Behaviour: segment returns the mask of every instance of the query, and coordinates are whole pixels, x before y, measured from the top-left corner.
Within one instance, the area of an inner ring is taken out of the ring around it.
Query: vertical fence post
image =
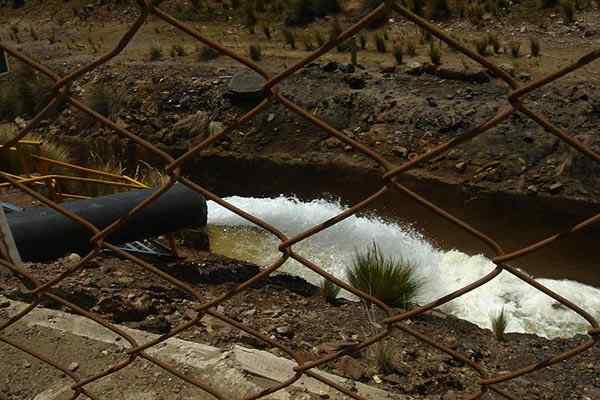
[[[1,257],[6,260],[16,265],[20,265],[22,262],[20,255],[17,248],[4,211],[4,207],[0,207],[0,249]]]

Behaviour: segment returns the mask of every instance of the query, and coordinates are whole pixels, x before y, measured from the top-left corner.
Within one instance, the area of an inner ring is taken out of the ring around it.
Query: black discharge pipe
[[[92,234],[83,226],[49,207],[37,207],[7,214],[7,218],[22,260],[29,262],[40,262],[56,259],[71,253],[87,254],[92,248],[90,241]],[[175,184],[166,193],[137,213],[124,225],[105,240],[115,245],[157,236],[187,228],[205,227],[207,220],[207,208],[206,201],[202,195],[180,184]],[[62,203],[63,207],[93,224],[101,230],[125,215],[155,191],[148,189],[142,189],[84,200]]]

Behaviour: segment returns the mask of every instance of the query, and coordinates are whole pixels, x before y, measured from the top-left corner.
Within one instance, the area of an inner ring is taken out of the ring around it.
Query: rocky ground
[[[275,275],[265,282],[238,295],[218,307],[219,311],[289,347],[307,359],[313,359],[338,349],[346,344],[362,340],[379,330],[367,321],[363,306],[358,303],[341,300],[336,304],[328,304],[318,293],[318,289],[300,279],[285,275]],[[157,333],[164,333],[195,316],[196,301],[187,293],[129,262],[107,254],[85,264],[82,270],[62,281],[53,291],[67,299],[113,322]],[[477,388],[477,375],[460,362],[425,345],[409,335],[397,332],[386,340],[381,350],[390,355],[390,365],[382,369],[375,350],[349,355],[326,365],[326,370],[397,393],[407,394],[416,399],[458,399]],[[489,330],[483,330],[468,322],[438,313],[412,318],[407,324],[473,359],[492,372],[508,371],[535,362],[573,347],[586,338],[581,336],[570,339],[547,340],[534,335],[508,334],[504,342],[497,341]],[[501,385],[518,399],[597,399],[600,394],[600,354],[597,347],[577,357]],[[257,266],[199,252],[193,261],[159,265],[162,270],[197,288],[204,301],[210,301],[259,271]],[[206,315],[197,327],[181,334],[181,338],[226,348],[236,343],[285,356],[282,352],[239,330]],[[48,264],[27,264],[25,268],[43,283],[62,272],[75,260],[71,257]],[[18,281],[2,271],[0,294],[12,299],[30,301]],[[3,381],[5,392],[15,399],[20,398],[12,384]],[[45,307],[58,307],[49,301]],[[25,336],[22,340],[28,342],[31,337]]]

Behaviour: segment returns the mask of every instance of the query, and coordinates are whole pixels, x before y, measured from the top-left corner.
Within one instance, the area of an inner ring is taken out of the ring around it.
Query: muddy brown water
[[[374,173],[363,170],[344,167],[325,167],[318,165],[286,165],[267,159],[239,159],[231,157],[206,157],[196,162],[189,172],[199,182],[222,196],[233,195],[259,197],[271,197],[283,194],[295,196],[302,200],[325,199],[340,200],[343,205],[353,205],[379,189],[381,182]],[[598,212],[600,207],[573,201],[535,198],[508,194],[474,195],[452,185],[409,179],[405,183],[420,194],[493,238],[508,252],[535,242],[558,232],[566,231],[576,223]],[[585,231],[567,236],[543,249],[511,262],[536,277],[574,280],[600,288],[600,227],[597,225]],[[482,253],[492,258],[494,252],[485,244],[406,196],[391,190],[361,213],[375,214],[388,220],[410,224],[438,247],[446,250],[457,249],[472,255]]]

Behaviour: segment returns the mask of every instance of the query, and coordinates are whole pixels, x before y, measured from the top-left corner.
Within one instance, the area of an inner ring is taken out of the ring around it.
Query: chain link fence
[[[500,389],[497,385],[573,357],[591,348],[600,338],[600,326],[592,315],[507,263],[540,249],[569,234],[583,230],[600,220],[600,214],[576,223],[569,229],[510,252],[505,251],[493,238],[434,204],[400,183],[397,177],[411,169],[485,133],[516,113],[527,116],[545,130],[593,160],[600,163],[600,155],[578,141],[569,133],[556,126],[540,113],[532,111],[525,102],[528,94],[600,58],[600,49],[591,52],[558,71],[526,85],[520,84],[502,69],[452,38],[442,30],[392,0],[386,1],[337,37],[284,71],[273,76],[251,61],[212,41],[159,8],[155,0],[137,0],[140,14],[113,49],[109,53],[65,76],[57,74],[42,63],[3,43],[0,49],[55,81],[54,94],[47,104],[1,151],[12,147],[31,132],[60,105],[65,103],[92,117],[121,136],[129,139],[165,161],[168,181],[129,213],[102,230],[32,189],[15,177],[2,172],[5,181],[86,228],[92,235],[93,250],[54,279],[42,284],[17,263],[0,259],[0,264],[21,280],[34,300],[30,306],[0,325],[0,341],[18,349],[61,371],[73,380],[74,399],[84,396],[94,399],[99,398],[87,390],[88,385],[124,368],[139,358],[143,358],[219,399],[226,398],[205,383],[187,376],[149,355],[146,350],[184,331],[194,329],[204,315],[209,315],[235,327],[282,351],[296,361],[295,374],[286,381],[255,394],[248,395],[245,399],[258,399],[287,387],[306,375],[334,388],[350,398],[364,400],[358,394],[318,374],[314,369],[350,353],[361,351],[384,339],[396,330],[412,336],[426,344],[462,362],[480,376],[479,390],[469,395],[469,399],[481,398],[491,391],[509,399],[516,399],[512,394]],[[459,136],[399,165],[393,164],[375,152],[330,126],[280,93],[277,85],[390,11],[395,12],[484,67],[511,88],[506,103],[493,117]],[[180,173],[181,166],[201,151],[266,110],[276,101],[280,104],[377,163],[383,170],[380,190],[338,215],[293,237],[289,237],[277,228],[234,206]],[[266,95],[262,101],[224,129],[195,145],[178,158],[174,158],[151,143],[101,115],[69,93],[68,86],[77,79],[119,55],[132,40],[151,15],[156,17],[207,46],[255,71],[266,79],[264,87]],[[390,191],[399,191],[491,247],[495,253],[495,269],[481,278],[428,304],[398,313],[377,299],[345,283],[294,251],[294,245],[357,213]],[[133,216],[155,201],[177,182],[182,184],[278,237],[280,255],[274,263],[261,269],[260,273],[212,301],[206,302],[199,291],[147,262],[122,250],[104,239],[120,228]],[[517,369],[493,375],[476,362],[405,323],[408,319],[425,313],[483,286],[498,276],[502,271],[508,272],[557,301],[589,322],[588,339],[571,349]],[[282,344],[216,311],[218,305],[235,296],[277,271],[289,259],[294,259],[307,268],[357,296],[378,306],[385,314],[382,331],[352,346],[309,361]],[[51,292],[63,279],[79,271],[103,249],[108,249],[190,294],[200,305],[196,317],[148,343],[139,343],[115,325]],[[61,363],[35,351],[35,343],[25,346],[3,336],[11,325],[26,317],[45,297],[51,299],[107,328],[129,343],[127,359],[93,376],[79,377]]]

